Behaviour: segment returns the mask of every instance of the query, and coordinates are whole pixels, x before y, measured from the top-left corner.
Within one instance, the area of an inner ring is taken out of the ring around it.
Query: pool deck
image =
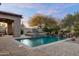
[[[45,56],[43,55],[47,55],[47,53],[39,50],[33,49],[29,47],[22,44],[15,40],[14,39],[12,36],[3,36],[5,37],[0,37],[0,55],[3,56],[34,56],[32,55],[36,56],[40,55],[38,56],[42,55]]]
[[[73,42],[70,40],[63,41],[59,42],[53,44],[53,43],[48,44],[39,46],[37,47],[29,47],[23,44],[18,42],[19,41],[13,40],[15,39],[11,36],[3,36],[5,37],[0,37],[0,55],[3,56],[79,56],[79,39],[75,39],[77,40],[74,42]]]

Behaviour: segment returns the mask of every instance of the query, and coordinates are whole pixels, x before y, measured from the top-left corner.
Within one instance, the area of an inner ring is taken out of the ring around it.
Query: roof
[[[21,17],[22,19],[22,15],[14,13],[4,11],[0,11],[0,14],[4,14],[14,16]]]

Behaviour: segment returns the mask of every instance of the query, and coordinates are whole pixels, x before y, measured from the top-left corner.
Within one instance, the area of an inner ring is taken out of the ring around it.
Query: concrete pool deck
[[[0,55],[5,56],[79,56],[79,46],[78,42],[79,44],[79,39],[76,40],[78,41],[73,42],[69,40],[64,41],[53,44],[52,43],[40,46],[36,47],[29,47],[25,45],[23,45],[23,44],[18,42],[15,40],[14,39],[12,36],[3,36],[5,37],[0,37]]]
[[[27,46],[24,46],[24,45],[20,43],[15,40],[14,39],[13,37],[9,36],[3,36],[5,37],[0,37],[0,55],[5,56],[9,55],[10,56],[31,56],[36,55],[34,56],[39,55],[39,56],[42,55],[47,55],[47,53],[42,51],[33,49]],[[21,45],[22,45],[22,46],[21,47]]]

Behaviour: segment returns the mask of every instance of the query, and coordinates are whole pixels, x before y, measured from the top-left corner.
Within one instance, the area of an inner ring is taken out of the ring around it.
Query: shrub
[[[25,33],[24,32],[21,28],[21,35]]]

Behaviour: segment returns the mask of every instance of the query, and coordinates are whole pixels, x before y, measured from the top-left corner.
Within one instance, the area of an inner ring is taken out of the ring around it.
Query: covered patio
[[[7,34],[9,35],[18,36],[16,37],[20,36],[21,26],[21,21],[22,15],[17,14],[8,12],[0,11],[0,22],[3,22],[7,24]]]

